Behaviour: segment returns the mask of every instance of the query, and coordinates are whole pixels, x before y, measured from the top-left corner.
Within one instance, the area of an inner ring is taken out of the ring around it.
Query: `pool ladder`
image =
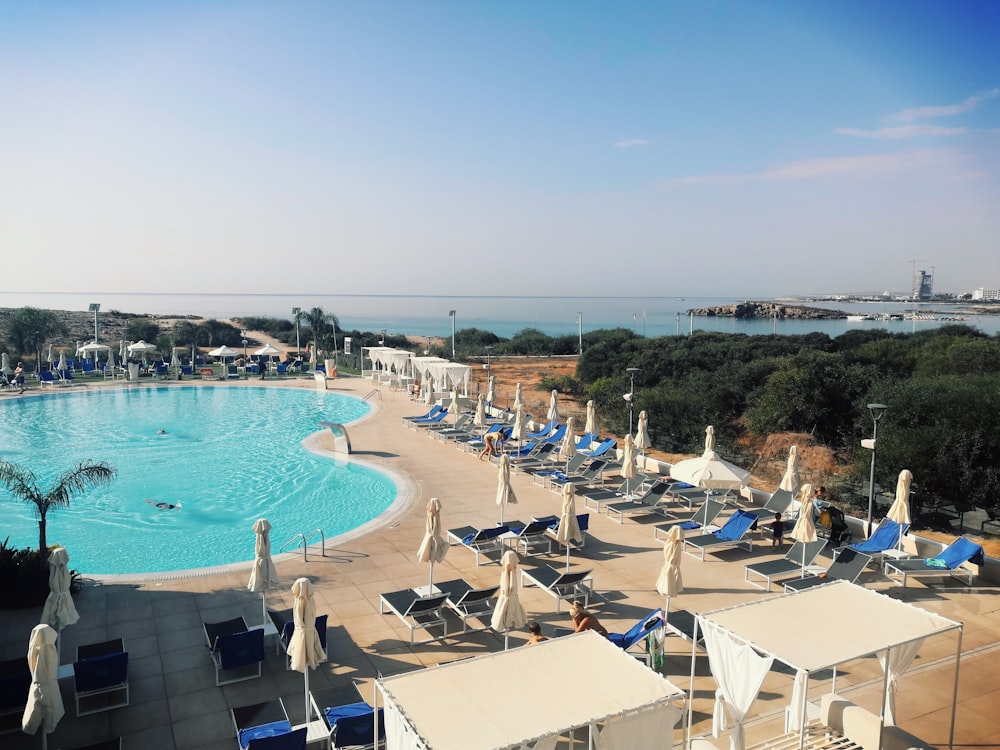
[[[326,558],[325,545],[325,535],[321,528],[317,528],[308,534],[308,536],[304,533],[299,533],[295,535],[279,548],[279,553],[283,551],[294,543],[301,540],[301,545],[303,553],[303,560],[308,563],[308,556],[307,554],[309,541],[318,535],[321,539],[321,555]]]
[[[368,401],[372,396],[377,395],[379,400],[382,401],[382,393],[380,389],[376,388],[369,392],[363,399],[363,401]]]

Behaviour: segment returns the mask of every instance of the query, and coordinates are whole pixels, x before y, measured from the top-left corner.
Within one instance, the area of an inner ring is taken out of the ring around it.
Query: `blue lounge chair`
[[[585,433],[584,435],[580,436],[576,443],[576,448],[578,451],[583,450],[588,450],[593,442],[598,441],[598,435],[591,433]]]
[[[287,653],[290,642],[295,629],[293,613],[291,609],[276,611],[268,610],[268,614],[278,633],[279,644]],[[322,648],[326,652],[327,644],[328,614],[316,615],[315,626]]]
[[[92,360],[85,359],[81,361],[81,370],[83,374],[93,374],[95,371],[95,366]]]
[[[84,716],[129,705],[128,658],[122,638],[78,647],[77,660],[74,664],[74,691],[77,716]],[[81,702],[96,696],[101,696],[93,708],[84,709]],[[108,700],[109,694],[118,694],[118,701]]]
[[[552,422],[540,428],[535,432],[526,434],[526,440],[539,440],[547,437],[559,426],[558,422]]]
[[[206,640],[216,671],[216,682],[217,686],[260,677],[262,673],[262,664],[265,658],[263,628],[248,629],[243,618],[239,617],[227,621],[212,623],[203,623]],[[223,681],[223,672],[234,672],[239,669],[239,674]],[[255,672],[247,668],[256,668]]]
[[[310,699],[315,713],[322,717],[328,729],[331,748],[375,748],[375,738],[376,712],[361,696],[356,686],[353,685],[310,692]],[[385,734],[383,709],[379,708],[377,714],[379,745],[384,746]]]
[[[21,718],[25,707],[32,678],[27,659],[23,657],[0,662],[0,734],[21,731]]]
[[[502,552],[504,547],[501,536],[510,532],[510,527],[506,524],[480,529],[471,526],[467,526],[448,530],[447,536],[450,543],[463,545],[475,553],[477,567],[480,563],[480,555],[495,552]]]
[[[694,556],[694,552],[688,552],[689,547],[698,551],[700,559],[704,561],[706,551],[711,549],[738,546],[746,546],[747,550],[752,550],[752,541],[743,539],[758,519],[756,515],[742,510],[736,510],[727,520],[720,530],[715,532],[692,537],[687,537],[683,539],[684,551]]]
[[[56,379],[51,371],[46,370],[38,373],[38,378],[42,386],[52,386],[58,384]]]
[[[899,582],[904,588],[909,577],[953,576],[966,579],[967,585],[971,586],[975,572],[970,566],[981,566],[985,564],[984,547],[960,536],[934,558],[916,559],[885,560],[884,566],[886,575],[891,579],[896,575],[900,576]]]
[[[559,426],[549,435],[542,438],[537,438],[538,441],[542,443],[561,443],[565,436],[566,432],[567,426],[564,424]],[[531,435],[528,439],[533,439]]]
[[[871,556],[873,560],[881,560],[883,552],[896,548],[900,541],[901,535],[906,533],[906,528],[888,518],[884,518],[868,540],[833,550],[833,556],[835,560],[843,550],[848,548]]]
[[[449,412],[448,408],[443,408],[432,417],[425,419],[413,419],[409,421],[409,424],[415,428],[417,428],[440,423],[448,416]]]
[[[590,450],[583,450],[579,452],[582,454],[592,458],[605,455],[609,451],[615,448],[617,444],[616,440],[611,437],[600,442],[598,446]]]
[[[589,527],[590,513],[577,514],[577,521],[581,534],[582,540],[579,546],[584,548]],[[550,531],[556,536],[561,519],[561,517],[552,515],[532,520],[546,522]]]
[[[281,698],[268,702],[232,708],[231,713],[239,749],[244,750],[305,750],[307,730],[305,727],[294,731]]]
[[[425,414],[405,417],[402,418],[404,422],[410,422],[414,420],[424,420],[435,417],[443,408],[442,406],[435,404]]]
[[[515,522],[508,524],[509,529],[515,534],[513,540],[517,548],[521,549],[523,555],[533,555],[537,551],[551,553],[553,537],[549,535],[549,521],[541,520],[539,521],[532,521],[525,526]]]
[[[649,634],[663,627],[664,623],[663,609],[656,609],[637,622],[626,633],[609,633],[608,639],[627,653],[633,646],[644,643]],[[647,650],[640,657],[649,665],[651,656]]]
[[[708,498],[693,514],[690,519],[681,521],[673,521],[656,525],[653,533],[654,539],[660,540],[662,532],[664,540],[671,527],[678,525],[685,531],[692,531],[710,526],[726,506],[724,502]]]

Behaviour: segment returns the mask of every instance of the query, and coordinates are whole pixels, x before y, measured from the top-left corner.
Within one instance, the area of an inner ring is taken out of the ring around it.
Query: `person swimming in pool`
[[[179,510],[183,507],[181,503],[173,504],[160,501],[160,502],[147,498],[144,500],[152,506],[160,510]]]

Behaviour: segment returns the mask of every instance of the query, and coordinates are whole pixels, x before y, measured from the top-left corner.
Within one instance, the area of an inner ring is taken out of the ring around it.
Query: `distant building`
[[[989,300],[1000,301],[1000,289],[988,289],[980,288],[973,291],[971,295],[972,300]]]
[[[924,270],[920,270],[913,273],[912,299],[916,301],[930,301],[933,296],[933,273],[928,274]]]

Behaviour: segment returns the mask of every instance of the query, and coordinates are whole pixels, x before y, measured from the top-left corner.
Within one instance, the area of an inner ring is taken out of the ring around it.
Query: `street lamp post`
[[[583,350],[583,313],[578,311],[578,334],[579,354],[582,358]]]
[[[300,335],[300,325],[301,307],[293,307],[292,312],[295,321],[296,335],[296,356],[301,358]]]
[[[627,395],[626,400],[628,404],[629,416],[629,434],[632,434],[633,428],[634,389],[634,383],[635,373],[639,372],[640,368],[633,368],[626,368],[626,372],[629,374],[630,380],[630,391]]]
[[[456,358],[456,310],[453,309],[449,311],[449,315],[451,319],[452,329],[452,359],[455,360]]]
[[[385,336],[387,331],[388,330],[384,328],[382,329],[381,330],[381,335],[380,346],[385,346]]]
[[[487,382],[491,375],[491,355],[494,348],[492,345],[486,345],[485,349],[487,357],[486,367],[487,373]]]
[[[88,310],[94,312],[94,331],[95,329],[94,343],[97,344],[98,342],[98,313],[100,309],[100,303],[90,303]]]
[[[870,481],[867,518],[867,534],[870,539],[873,529],[873,514],[875,487],[876,457],[877,433],[879,421],[888,406],[883,404],[873,403],[867,405],[873,421],[873,434],[871,440],[862,440],[862,446],[871,449],[872,453],[870,476]]]

